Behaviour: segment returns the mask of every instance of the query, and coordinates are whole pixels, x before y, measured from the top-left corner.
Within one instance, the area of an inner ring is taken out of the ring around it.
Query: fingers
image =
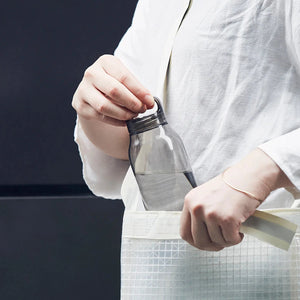
[[[240,226],[236,225],[235,226],[234,220],[228,221],[223,222],[222,229],[222,234],[227,245],[235,245],[241,242],[243,238],[243,234],[239,232],[239,230]]]
[[[88,86],[87,87],[83,87],[87,92],[83,95],[82,96],[82,100],[83,100],[91,106],[97,113],[113,118],[123,121],[131,119],[137,116],[137,113],[129,110],[126,107],[120,106],[112,101],[112,100],[94,88],[92,87],[89,88]],[[82,83],[82,85],[87,85],[89,84],[85,83]]]
[[[97,111],[87,103],[83,101],[80,104],[80,108],[78,108],[78,111],[80,111],[80,117],[81,117],[88,120],[96,120],[104,122],[108,124],[120,127],[121,126],[122,127],[126,125],[125,121],[121,121],[113,118],[108,117],[100,113],[97,113]],[[76,106],[77,105],[73,104],[74,108],[77,110]]]
[[[218,244],[213,241],[212,238],[209,233],[209,230],[206,223],[201,221],[196,218],[192,218],[192,228],[191,226],[194,244],[196,247],[203,250],[218,251],[223,250],[224,246]]]
[[[208,234],[210,239],[212,243],[223,246],[227,246],[227,242],[224,237],[223,235],[221,226],[220,226],[213,220],[206,220],[206,225]]]
[[[234,225],[234,219],[230,223],[228,220],[224,221],[219,217],[213,218],[209,215],[204,216],[204,213],[194,212],[196,211],[190,213],[186,208],[183,211],[181,226],[181,234],[182,238],[197,248],[205,250],[218,251],[224,248],[240,243],[243,239],[243,235],[239,231],[239,226]]]
[[[225,247],[231,246],[240,243],[243,237],[243,235],[239,232],[239,228],[231,224],[227,224],[223,226],[219,225],[216,221],[208,218],[204,218],[198,214],[191,214],[186,207],[183,210],[181,218],[181,229],[180,234],[182,238],[192,245],[200,249],[204,250],[217,251],[221,250]]]
[[[137,98],[145,104],[146,104],[147,108],[152,108],[154,104],[153,97],[151,97],[151,94],[135,77],[121,62],[118,58],[107,55],[103,55],[101,59],[103,70],[109,75],[114,78],[123,85]]]
[[[112,125],[123,126],[125,125],[125,121],[137,116],[137,114],[130,111],[123,107],[121,107],[115,104],[108,99],[101,93],[94,88],[86,86],[89,85],[83,81],[80,85],[79,90],[83,90],[85,92],[79,92],[74,95],[72,104],[75,109],[80,116],[86,119],[91,120],[93,119],[107,123]]]
[[[111,55],[104,55],[98,59],[95,63],[86,70],[82,81],[79,85],[73,97],[72,105],[81,117],[91,119],[100,120],[106,123],[124,126],[124,121],[134,118],[139,113],[145,112],[147,108],[151,108],[154,104],[154,100],[150,93],[117,58]]]
[[[186,205],[184,207],[182,212],[181,219],[180,234],[182,238],[190,244],[202,250],[219,251],[223,249],[224,247],[217,244],[212,241],[210,236],[206,225],[200,217],[195,216],[191,216],[191,214]]]
[[[206,223],[209,235],[213,243],[226,247],[234,245],[240,243],[242,239],[242,237],[239,232],[240,225],[234,217],[229,217],[224,214],[220,215],[216,212],[211,212],[206,214],[205,219],[204,217]]]
[[[141,102],[135,95],[131,93],[131,91],[117,80],[104,72],[98,71],[97,77],[94,79],[93,84],[95,88],[107,96],[110,100],[116,104],[124,107],[133,112],[140,113],[144,112],[147,108],[146,105]]]
[[[191,218],[190,213],[186,205],[184,205],[183,210],[181,215],[180,224],[180,235],[182,238],[183,239],[192,245],[194,245],[194,241],[191,230]]]

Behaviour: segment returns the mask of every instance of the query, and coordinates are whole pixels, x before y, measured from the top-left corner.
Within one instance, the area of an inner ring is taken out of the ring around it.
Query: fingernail
[[[147,106],[144,104],[143,104],[140,110],[141,113],[143,113],[147,110]]]
[[[147,94],[144,98],[144,100],[149,108],[152,108],[154,105],[154,100],[152,96],[148,94],[148,96]]]

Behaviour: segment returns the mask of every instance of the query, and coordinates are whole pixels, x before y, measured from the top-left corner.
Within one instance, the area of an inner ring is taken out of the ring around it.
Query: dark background
[[[129,27],[137,0],[59,1],[17,1],[11,0],[0,3],[0,88],[1,102],[0,117],[1,121],[0,138],[1,143],[0,182],[0,299],[119,299],[119,254],[121,223],[123,208],[121,201],[113,201],[95,197],[88,191],[82,179],[81,164],[76,145],[73,141],[73,132],[76,115],[71,106],[72,95],[81,79],[85,69],[104,53],[112,53],[125,31]]]

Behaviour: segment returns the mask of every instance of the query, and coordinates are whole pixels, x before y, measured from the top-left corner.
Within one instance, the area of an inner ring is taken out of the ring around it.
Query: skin
[[[154,105],[154,100],[150,93],[121,62],[119,59],[111,55],[103,55],[92,65],[85,71],[83,78],[74,94],[72,102],[72,106],[76,110],[80,124],[87,136],[99,149],[111,156],[120,159],[128,160],[128,153],[129,137],[125,121],[131,119]]]
[[[181,237],[192,245],[203,250],[218,251],[241,242],[244,236],[239,232],[240,226],[247,218],[253,214],[261,202],[252,198],[241,192],[235,190],[230,187],[222,180],[222,175],[218,176],[192,190],[186,195],[181,220]],[[226,171],[226,181],[237,187],[250,192],[263,202],[272,191],[282,187],[290,187],[293,185],[282,171],[269,156],[259,149],[256,149],[251,152],[243,159]]]
[[[111,55],[103,55],[91,66],[85,72],[83,78],[74,94],[72,104],[77,113],[80,125],[91,142],[108,155],[119,159],[128,160],[129,137],[125,122],[152,107],[154,103],[152,95],[134,76],[122,63],[119,59]],[[185,197],[181,220],[181,226],[180,233],[182,238],[195,247],[203,250],[218,251],[226,247],[240,243],[244,237],[239,231],[240,226],[247,218],[253,214],[261,202],[229,187],[222,179],[221,174],[190,191]],[[255,149],[244,158],[228,169],[225,174],[227,181],[236,186],[252,193],[260,200],[264,201],[270,192],[281,187],[292,187],[292,184],[284,173],[269,156],[259,149]]]

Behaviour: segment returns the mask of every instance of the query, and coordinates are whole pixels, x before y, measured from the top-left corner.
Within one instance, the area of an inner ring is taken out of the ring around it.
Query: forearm
[[[124,160],[128,160],[129,135],[128,134],[127,127],[114,126],[97,120],[89,120],[79,116],[78,117],[79,122],[82,129],[91,142],[102,151],[108,155],[115,158]]]
[[[226,179],[232,183],[233,185],[257,195],[257,197],[263,200],[268,196],[270,192],[279,188],[284,187],[292,187],[293,185],[286,175],[274,161],[264,152],[258,148],[251,152],[243,159],[234,165],[229,168],[226,172]]]

